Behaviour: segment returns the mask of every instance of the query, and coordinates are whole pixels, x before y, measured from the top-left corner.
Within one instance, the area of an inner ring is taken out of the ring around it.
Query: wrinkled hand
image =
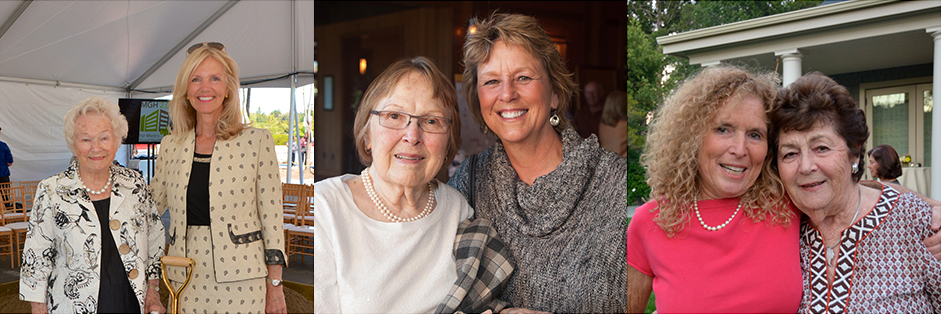
[[[145,302],[144,307],[146,313],[151,313],[156,312],[162,314],[166,313],[166,309],[160,300],[159,292],[148,286],[148,289],[145,298]]]
[[[932,230],[936,231],[936,233],[930,237],[924,240],[924,243],[933,256],[941,261],[941,232],[937,232],[941,227],[941,206],[932,206],[931,222],[930,225]]]
[[[279,313],[280,314],[287,314],[285,298],[283,292],[283,286],[272,286],[269,281],[267,288],[266,297],[266,313],[271,314]]]
[[[503,310],[499,313],[504,314],[550,314],[552,313],[532,310],[527,308],[508,308]]]
[[[47,313],[47,310],[46,303],[30,302],[31,308],[31,313],[34,314],[43,314]]]

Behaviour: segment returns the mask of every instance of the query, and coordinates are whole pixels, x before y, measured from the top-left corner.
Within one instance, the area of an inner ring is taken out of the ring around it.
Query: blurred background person
[[[603,88],[599,83],[593,81],[586,83],[584,90],[585,103],[575,112],[572,124],[580,136],[587,139],[591,134],[597,134],[599,122],[601,121],[604,107],[605,94]],[[625,104],[626,107],[626,99]]]
[[[240,112],[238,66],[219,42],[204,42],[190,47],[177,75],[169,108],[172,124],[169,135],[162,139],[151,186],[156,204],[161,213],[169,209],[170,215],[168,255],[192,258],[196,262],[191,283],[180,298],[180,310],[185,313],[205,311],[267,313],[286,313],[281,274],[285,263],[281,184],[273,137],[268,130],[249,127],[241,121],[243,116]],[[185,281],[186,275],[181,267],[171,267],[166,275],[178,287]]]
[[[619,154],[624,157],[627,157],[627,136],[626,95],[624,92],[614,91],[607,96],[605,101],[604,108],[601,120],[598,126],[598,140],[601,147]]]
[[[10,149],[8,145],[4,142],[0,140],[0,186],[9,186],[11,173],[9,168],[14,162],[12,154]],[[4,202],[8,201],[8,196],[4,192],[0,192],[0,199]],[[2,131],[1,127],[0,131]]]
[[[29,229],[23,250],[19,291],[21,300],[30,301],[33,313],[135,313],[166,312],[159,300],[160,257],[164,254],[164,227],[140,173],[113,163],[116,151],[127,135],[128,125],[118,106],[102,98],[91,97],[72,107],[64,117],[64,138],[73,155],[67,170],[44,180],[39,184],[29,222]]]
[[[868,168],[872,177],[877,181],[899,184],[898,178],[902,175],[902,166],[897,153],[890,145],[883,144],[875,147],[867,152],[869,159]]]

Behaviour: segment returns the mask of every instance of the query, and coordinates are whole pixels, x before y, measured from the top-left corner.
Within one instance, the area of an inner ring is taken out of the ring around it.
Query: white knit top
[[[314,244],[315,248],[314,309],[316,313],[431,313],[447,294],[457,277],[453,252],[455,235],[459,223],[473,216],[473,211],[458,191],[442,183],[437,184],[435,191],[437,205],[429,215],[416,221],[405,223],[386,223],[373,220],[356,207],[350,188],[343,182],[356,177],[349,174],[320,181],[315,184]]]

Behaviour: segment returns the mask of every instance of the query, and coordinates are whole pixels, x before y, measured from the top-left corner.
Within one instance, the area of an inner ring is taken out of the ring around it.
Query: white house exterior
[[[661,37],[657,39],[664,53],[689,59],[690,63],[705,66],[730,63],[781,73],[785,86],[807,72],[817,71],[829,76],[850,90],[860,107],[864,108],[871,133],[867,148],[882,144],[893,145],[901,156],[910,155],[913,163],[924,167],[906,168],[906,176],[913,181],[916,174],[926,187],[917,189],[935,199],[941,198],[941,140],[932,146],[932,139],[941,139],[941,110],[933,110],[932,91],[941,90],[941,1],[850,0],[832,3],[828,1],[816,7],[724,25]],[[935,184],[930,185],[930,179],[935,177]]]

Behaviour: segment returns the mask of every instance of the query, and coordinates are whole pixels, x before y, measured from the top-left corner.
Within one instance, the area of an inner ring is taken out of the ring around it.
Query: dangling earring
[[[558,126],[560,123],[560,118],[556,113],[556,109],[552,109],[552,115],[549,120],[550,124],[554,127]]]
[[[855,161],[852,165],[852,173],[854,174],[858,172],[859,170],[858,165]]]
[[[485,135],[489,133],[489,129],[485,126],[487,125],[482,125],[481,127],[480,125],[480,130],[482,134],[486,134]]]

